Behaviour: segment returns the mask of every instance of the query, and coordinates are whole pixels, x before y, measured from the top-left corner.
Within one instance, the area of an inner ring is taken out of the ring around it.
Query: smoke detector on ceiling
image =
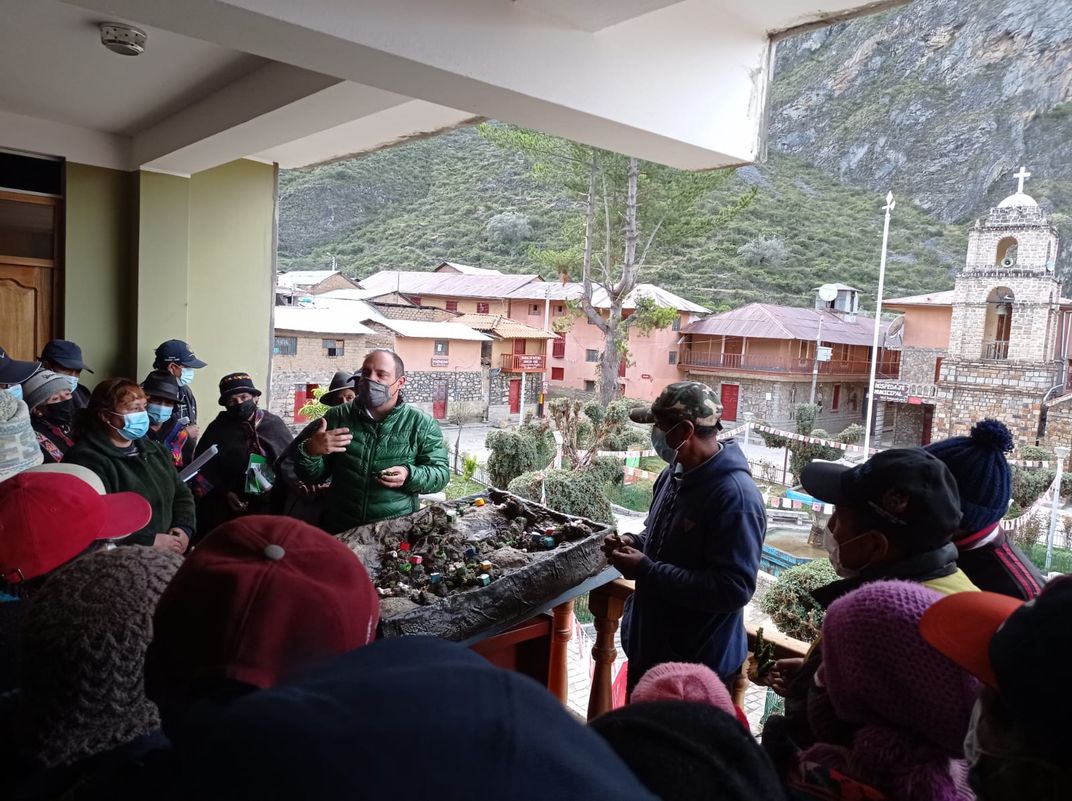
[[[120,23],[102,23],[100,27],[101,42],[110,51],[127,56],[136,56],[144,53],[147,35],[144,31],[129,25]]]

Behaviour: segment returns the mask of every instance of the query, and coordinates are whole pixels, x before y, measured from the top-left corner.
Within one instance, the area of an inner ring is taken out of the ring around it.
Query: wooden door
[[[932,441],[933,426],[934,406],[928,405],[924,405],[923,430],[922,428],[921,445],[924,446],[929,445]]]
[[[521,355],[525,354],[526,350],[526,340],[522,338],[523,339],[513,339],[513,353],[516,355]]]
[[[731,422],[736,421],[738,413],[739,385],[729,384],[721,384],[721,401],[723,408],[722,419]]]
[[[58,334],[60,323],[57,311],[60,306],[59,290],[62,286],[59,257],[58,199],[10,192],[0,192],[0,345],[15,359],[34,360],[48,341]]]
[[[512,415],[520,413],[521,385],[520,379],[511,379],[508,386],[509,393],[508,397],[509,405],[509,411]]]
[[[439,380],[434,383],[433,398],[433,417],[438,420],[445,419],[447,411],[448,383],[446,380]]]

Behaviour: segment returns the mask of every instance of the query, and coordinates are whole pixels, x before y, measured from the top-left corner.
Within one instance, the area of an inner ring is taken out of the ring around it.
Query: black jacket
[[[179,401],[175,409],[174,416],[179,419],[184,418],[188,418],[188,424],[197,424],[197,401],[189,386],[181,385],[179,388]]]
[[[72,433],[64,428],[55,425],[39,415],[31,414],[31,424],[42,452],[45,464],[62,462],[68,450],[74,446],[74,438]]]
[[[1037,596],[1045,582],[1039,570],[1016,544],[1012,542],[998,524],[989,531],[980,532],[954,541],[958,551],[957,564],[980,590],[1002,594],[1028,601]]]
[[[72,394],[72,398],[75,409],[84,409],[88,407],[91,396],[91,391],[83,385],[79,384]]]

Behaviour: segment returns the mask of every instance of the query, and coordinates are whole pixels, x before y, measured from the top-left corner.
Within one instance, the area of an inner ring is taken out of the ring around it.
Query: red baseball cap
[[[230,679],[265,688],[331,656],[350,651],[374,640],[379,617],[379,597],[359,557],[334,537],[307,523],[284,516],[251,515],[233,520],[213,530],[186,560],[163,594],[154,614],[154,638],[147,653],[146,682],[149,695],[155,700],[170,692],[187,690],[204,679]]]
[[[129,492],[100,495],[86,481],[68,474],[22,472],[0,483],[0,580],[14,584],[47,574],[79,555],[95,541],[123,538],[144,527],[152,519],[151,505],[140,494]]]

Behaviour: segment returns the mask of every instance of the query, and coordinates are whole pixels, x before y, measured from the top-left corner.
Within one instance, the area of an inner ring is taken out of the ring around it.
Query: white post
[[[1043,574],[1047,575],[1051,572],[1053,543],[1055,537],[1060,499],[1060,493],[1064,461],[1069,454],[1069,447],[1055,447],[1056,459],[1056,471],[1051,508],[1051,514],[1046,543],[1046,553]]]
[[[891,212],[896,207],[892,192],[887,192],[886,199],[885,214],[875,315],[871,356],[869,386],[865,422],[865,429],[863,447],[864,459],[869,458],[872,420],[874,411],[874,397],[878,356],[878,346],[881,323],[881,317],[889,231]]]
[[[813,363],[813,371],[809,404],[814,405],[816,396],[817,386],[817,380],[819,368],[819,349],[821,346],[821,333],[823,318],[822,310],[818,312],[819,317],[817,330],[816,345],[816,351]]]
[[[524,422],[525,403],[526,373],[522,370],[521,377],[520,395],[519,418],[519,425]]]

